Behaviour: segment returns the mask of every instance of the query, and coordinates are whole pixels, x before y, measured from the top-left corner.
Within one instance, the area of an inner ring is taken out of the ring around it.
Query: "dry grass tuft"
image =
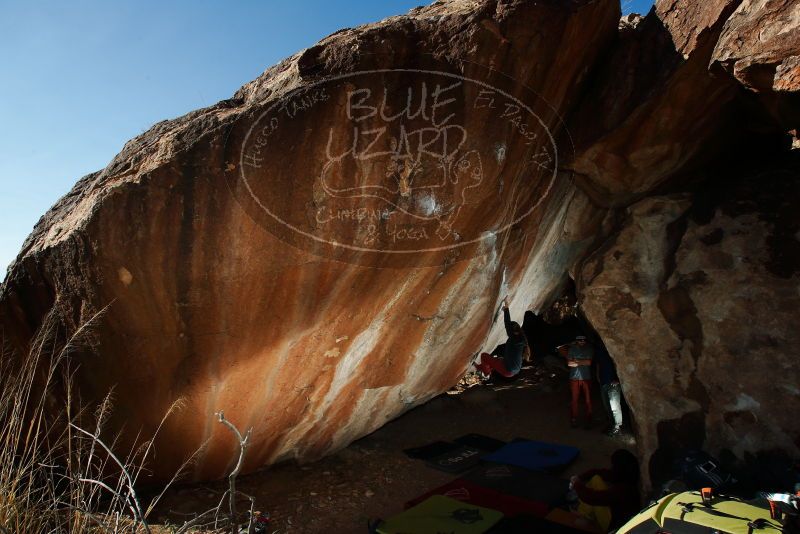
[[[71,534],[99,534],[172,532],[182,534],[192,532],[238,532],[241,523],[247,533],[252,527],[252,507],[250,517],[233,519],[235,512],[232,504],[227,518],[220,507],[199,514],[182,525],[152,530],[147,518],[167,490],[196,459],[202,448],[189,458],[163,490],[144,507],[136,491],[137,483],[152,453],[155,436],[134,446],[127,456],[120,458],[115,439],[107,445],[100,436],[113,408],[113,396],[110,392],[92,414],[73,408],[79,405],[71,387],[74,370],[68,357],[74,351],[91,344],[90,331],[105,311],[105,308],[66,338],[53,310],[46,318],[25,359],[16,357],[4,339],[0,339],[0,534],[34,533]],[[170,415],[183,407],[179,399],[164,416],[155,435]],[[234,472],[229,492],[235,496]],[[64,406],[61,410],[54,410],[57,400]],[[240,463],[246,444],[243,440],[240,452]]]

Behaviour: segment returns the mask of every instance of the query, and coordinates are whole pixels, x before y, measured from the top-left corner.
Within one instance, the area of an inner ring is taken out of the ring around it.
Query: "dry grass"
[[[72,388],[73,367],[69,355],[89,343],[92,328],[102,315],[102,311],[67,338],[53,312],[49,315],[32,343],[27,358],[16,358],[6,343],[0,338],[0,534],[35,533],[71,534],[172,532],[182,534],[192,532],[239,532],[239,525],[232,524],[233,508],[226,518],[220,505],[179,526],[152,529],[146,519],[165,492],[197,455],[190,457],[161,493],[144,506],[136,492],[137,482],[152,454],[155,435],[146,441],[138,441],[125,457],[120,456],[114,439],[108,444],[102,440],[101,434],[111,412],[113,396],[109,394],[91,414],[74,407],[81,405]],[[176,402],[162,420],[161,425],[182,403]],[[240,463],[247,443],[240,439]],[[244,519],[245,532],[250,530],[250,517]],[[233,484],[234,474],[229,492],[236,494]]]

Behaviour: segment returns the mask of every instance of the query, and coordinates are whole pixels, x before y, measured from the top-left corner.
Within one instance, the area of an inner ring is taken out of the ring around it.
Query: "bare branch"
[[[130,498],[125,497],[120,494],[112,488],[103,482],[98,480],[86,478],[80,478],[79,481],[96,485],[104,489],[113,495],[120,500],[128,503],[128,507],[131,511],[134,517],[136,518],[137,512],[132,503]]]
[[[216,511],[215,507],[200,514],[193,519],[184,523],[174,534],[185,534],[191,528],[199,525],[201,520],[205,518],[209,514]]]
[[[69,425],[76,430],[92,439],[105,450],[108,455],[117,465],[120,469],[126,480],[128,488],[128,495],[135,506],[135,511],[134,518],[137,522],[141,520],[147,534],[152,534],[142,512],[133,484],[133,480],[126,468],[118,458],[102,440],[89,432],[70,422]]]
[[[228,476],[229,484],[229,511],[231,534],[237,534],[236,506],[235,502],[236,496],[235,481],[242,467],[245,454],[248,447],[252,429],[248,430],[243,438],[237,427],[224,418],[224,412],[221,411],[217,413],[219,422],[228,427],[237,439],[239,447],[239,458],[233,470]],[[252,503],[252,497],[247,496],[251,499]]]

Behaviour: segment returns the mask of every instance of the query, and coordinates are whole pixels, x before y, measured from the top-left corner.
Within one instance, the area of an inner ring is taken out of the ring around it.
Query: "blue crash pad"
[[[516,441],[506,445],[495,452],[483,457],[483,461],[516,466],[534,471],[547,472],[551,473],[559,471],[575,460],[579,453],[579,449],[569,446],[551,443],[535,441]]]

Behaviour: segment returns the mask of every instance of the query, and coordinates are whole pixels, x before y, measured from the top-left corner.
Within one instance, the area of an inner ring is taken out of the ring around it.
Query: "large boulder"
[[[748,89],[758,92],[800,92],[800,34],[797,30],[800,25],[800,4],[792,0],[744,0],[726,21],[712,57],[713,62],[718,63]]]
[[[220,477],[231,467],[236,444],[212,415],[221,409],[238,428],[253,430],[245,471],[285,459],[310,460],[335,450],[455,384],[480,349],[491,348],[505,337],[497,312],[500,298],[510,294],[512,315],[547,307],[572,274],[584,314],[609,345],[634,414],[643,460],[659,448],[695,441],[740,452],[776,446],[797,452],[798,424],[783,406],[796,399],[798,278],[797,165],[783,136],[798,110],[793,79],[797,22],[794,3],[778,0],[659,0],[648,16],[620,18],[617,0],[446,0],[361,28],[342,30],[264,72],[228,100],[161,124],[129,142],[104,170],[85,177],[40,220],[0,289],[0,329],[20,359],[42,328],[58,342],[90,321],[90,339],[71,352],[78,398],[95,403],[113,389],[116,406],[110,432],[125,428],[121,445],[152,433],[175,400],[185,401],[161,431],[152,473],[166,478],[197,448],[207,444],[192,467],[195,479]],[[762,73],[774,66],[776,77],[768,88]],[[760,20],[781,23],[759,32]]]
[[[800,379],[796,356],[800,333],[794,326],[800,303],[800,218],[795,208],[800,200],[800,162],[796,156],[768,168],[752,167],[743,172],[721,165],[712,187],[683,195],[649,197],[630,207],[621,229],[583,263],[578,283],[581,306],[588,320],[598,329],[616,363],[636,425],[640,454],[649,461],[657,448],[674,451],[685,447],[728,448],[738,455],[764,449],[780,449],[800,454],[800,422],[792,408],[798,400]]]
[[[575,158],[566,164],[575,174],[576,181],[598,204],[614,207],[625,206],[666,185],[690,165],[705,161],[729,141],[728,133],[736,130],[720,126],[730,117],[731,106],[737,95],[738,84],[727,76],[712,76],[707,67],[723,25],[740,0],[719,0],[707,2],[691,2],[683,0],[659,0],[646,17],[621,21],[618,38],[593,73],[581,104],[567,121],[575,146]]]
[[[711,58],[712,68],[719,67],[749,90],[758,94],[760,100],[785,129],[800,129],[800,30],[800,4],[792,0],[744,0],[726,21]]]
[[[455,384],[480,348],[502,337],[496,314],[500,298],[510,292],[514,316],[543,303],[590,244],[604,214],[561,171],[560,122],[579,95],[588,69],[615,35],[620,8],[616,0],[564,2],[473,2],[452,0],[360,28],[342,30],[272,68],[224,102],[160,124],[129,142],[104,170],[84,178],[39,221],[0,290],[0,324],[20,356],[47,318],[56,320],[69,334],[104,310],[91,326],[92,342],[73,354],[78,397],[92,403],[114,390],[114,429],[126,428],[123,440],[152,434],[174,400],[185,401],[160,432],[152,469],[157,478],[168,477],[193,451],[206,444],[192,470],[196,479],[222,477],[235,459],[235,443],[212,414],[221,410],[241,429],[253,428],[245,471],[288,458],[308,460],[338,449]]]

